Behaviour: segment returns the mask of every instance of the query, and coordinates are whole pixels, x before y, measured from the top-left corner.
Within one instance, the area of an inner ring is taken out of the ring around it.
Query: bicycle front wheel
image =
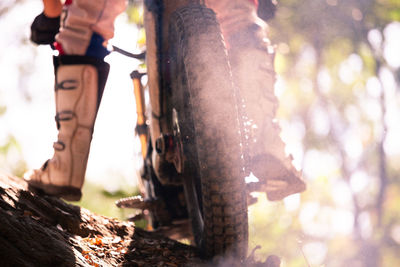
[[[190,5],[176,11],[171,17],[169,27],[169,67],[171,100],[170,111],[175,114],[173,120],[179,125],[184,157],[183,173],[184,177],[184,188],[195,241],[207,257],[224,254],[231,254],[240,258],[245,258],[247,251],[248,233],[247,200],[243,166],[243,161],[240,142],[241,138],[238,115],[237,101],[226,51],[218,23],[213,11],[201,5]]]

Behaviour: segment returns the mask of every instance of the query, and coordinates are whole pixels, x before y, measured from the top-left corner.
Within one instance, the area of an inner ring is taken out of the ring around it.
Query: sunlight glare
[[[371,238],[373,231],[373,225],[371,217],[369,213],[367,212],[362,212],[358,217],[358,221],[360,228],[362,237],[367,240],[367,239]]]
[[[326,153],[319,151],[315,149],[311,149],[306,152],[304,159],[303,168],[305,176],[309,179],[316,180],[322,177],[329,177],[333,178],[337,171],[340,167],[341,163],[338,158],[331,154]]]
[[[310,242],[305,244],[304,244],[302,249],[303,249],[305,256],[308,262],[314,266],[321,265],[325,259],[328,251],[328,249],[325,243],[321,242]]]
[[[360,56],[356,54],[351,54],[349,57],[340,64],[339,72],[339,76],[342,81],[346,84],[350,84],[354,82],[358,77],[363,67],[363,62]]]
[[[352,202],[352,194],[348,185],[342,180],[337,180],[332,186],[332,196],[334,201],[336,205],[342,208],[345,208],[351,206]]]
[[[350,178],[350,185],[353,192],[358,193],[362,192],[367,187],[368,183],[368,174],[363,171],[357,171],[353,173]]]
[[[373,76],[373,77],[368,78],[366,85],[367,92],[369,95],[370,96],[374,98],[378,98],[380,97],[382,92],[382,88],[380,83],[377,77]]]
[[[283,200],[285,207],[286,211],[291,212],[293,212],[299,209],[301,201],[300,198],[300,194],[293,194],[283,199]]]
[[[381,50],[382,40],[382,36],[381,32],[377,29],[373,29],[368,32],[368,37],[367,37],[369,42],[376,51],[380,51]]]
[[[387,62],[391,67],[396,68],[400,67],[400,37],[399,39],[400,33],[400,22],[391,22],[384,30],[385,41],[384,48],[384,56]]]
[[[396,225],[394,225],[391,230],[391,236],[396,243],[400,245],[400,225],[398,224]]]

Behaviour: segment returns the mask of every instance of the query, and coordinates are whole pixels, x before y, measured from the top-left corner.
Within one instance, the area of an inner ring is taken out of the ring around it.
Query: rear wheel
[[[192,224],[192,230],[196,244],[207,257],[223,254],[230,254],[242,258],[246,257],[248,237],[248,225],[246,195],[243,166],[243,161],[240,143],[241,139],[235,93],[225,47],[215,15],[213,11],[201,5],[192,5],[180,9],[173,14],[170,21],[169,36],[170,53],[169,58],[169,67],[171,95],[170,112],[174,115],[173,122],[179,127],[180,139],[183,149],[183,166],[184,186],[187,205]]]

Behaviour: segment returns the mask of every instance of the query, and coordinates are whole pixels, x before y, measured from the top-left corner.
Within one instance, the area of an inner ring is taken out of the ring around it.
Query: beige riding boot
[[[235,83],[239,88],[245,106],[244,110],[247,116],[247,124],[250,130],[248,148],[250,170],[260,181],[254,190],[266,192],[269,200],[279,200],[291,194],[305,191],[305,186],[300,173],[293,167],[291,157],[287,157],[284,151],[285,145],[279,135],[281,130],[275,120],[276,111],[278,107],[278,100],[274,93],[275,74],[274,69],[274,53],[273,48],[266,37],[266,23],[256,16],[256,7],[251,1],[239,0],[221,0],[219,1],[207,1],[208,5],[216,12],[224,36],[227,43],[229,57]]]
[[[58,131],[58,139],[54,144],[54,154],[52,158],[46,161],[40,169],[28,172],[24,177],[29,184],[30,188],[38,191],[42,191],[46,194],[52,195],[63,198],[70,201],[79,201],[82,195],[81,190],[83,184],[95,119],[107,76],[109,68],[108,64],[96,59],[82,56],[62,56],[54,58],[56,79],[55,86],[56,112],[56,119]]]
[[[230,46],[229,55],[235,83],[239,86],[241,96],[244,100],[245,112],[248,118],[248,122],[250,133],[249,147],[250,165],[250,169],[253,173],[261,182],[261,191],[265,191],[269,200],[279,200],[289,195],[300,192],[305,191],[305,184],[301,178],[301,174],[292,166],[292,157],[287,157],[284,151],[285,145],[280,137],[280,128],[275,119],[276,111],[278,107],[278,100],[274,93],[275,74],[274,69],[274,52],[267,39],[261,37],[261,29],[257,24],[245,31],[233,36],[228,41]]]

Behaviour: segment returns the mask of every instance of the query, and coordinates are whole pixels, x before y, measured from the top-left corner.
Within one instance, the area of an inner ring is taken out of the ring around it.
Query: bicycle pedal
[[[138,196],[134,196],[120,199],[115,202],[116,206],[120,208],[130,208],[134,209],[145,210],[145,209],[150,210],[153,208],[155,200],[143,199],[140,195]]]

